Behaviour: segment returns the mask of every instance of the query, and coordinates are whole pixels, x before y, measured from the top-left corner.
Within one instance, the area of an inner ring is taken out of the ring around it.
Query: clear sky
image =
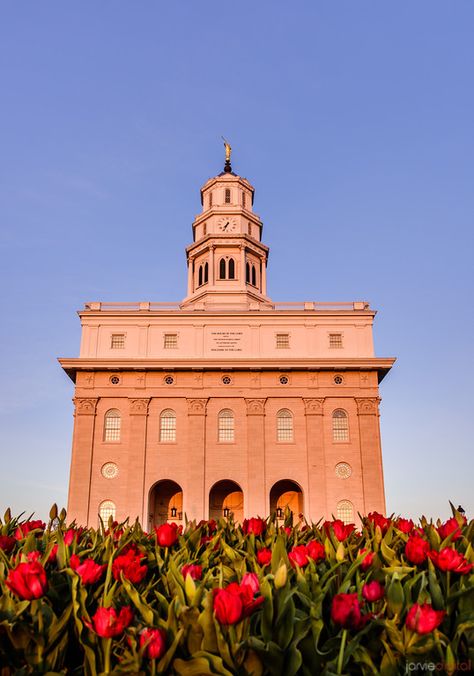
[[[376,310],[375,339],[377,356],[397,356],[397,364],[382,384],[381,422],[388,512],[448,517],[449,499],[473,513],[473,366],[474,4],[469,0],[419,0],[411,2],[241,0],[237,3],[202,0],[122,2],[83,0],[79,3],[49,2],[2,3],[0,27],[0,155],[1,297],[0,507],[46,515],[52,502],[66,503],[72,431],[72,385],[55,358],[78,356],[81,325],[75,312],[87,301],[181,300],[186,292],[185,246],[191,242],[191,221],[200,208],[199,186],[222,169],[222,133],[233,142],[233,168],[256,186],[255,209],[264,220],[264,242],[270,246],[268,292],[274,300],[369,301]]]

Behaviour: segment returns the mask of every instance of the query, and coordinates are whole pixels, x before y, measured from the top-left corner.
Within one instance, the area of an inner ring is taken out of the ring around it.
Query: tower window
[[[104,420],[104,442],[115,442],[120,441],[121,433],[121,416],[119,411],[115,409],[112,409],[106,412]]]
[[[254,265],[252,265],[252,272],[251,276],[252,278],[252,282],[251,282],[253,286],[256,286],[256,269]]]
[[[231,192],[229,188],[226,188],[225,191],[225,202],[226,204],[230,204],[231,200]]]
[[[242,192],[242,204],[243,208],[246,208],[246,193],[244,192]]]
[[[246,266],[246,283],[250,283],[250,265],[247,261]]]
[[[204,237],[207,233],[207,225],[205,222],[203,225],[203,235]]]
[[[277,414],[277,442],[293,442],[293,417],[291,412],[286,409],[281,409]]]
[[[213,205],[213,195],[212,190],[209,194],[209,207],[210,209]]]
[[[104,525],[108,525],[107,524],[111,516],[114,521],[115,517],[116,509],[115,503],[110,500],[104,500],[99,506],[99,515]]]
[[[234,442],[234,416],[232,411],[228,409],[225,409],[219,412],[218,419],[218,442]]]
[[[280,334],[276,334],[276,348],[281,349],[287,349],[290,347],[289,338],[289,334],[285,333],[278,333]]]
[[[235,279],[235,263],[233,258],[230,258],[228,262],[228,278],[231,279]]]
[[[219,278],[221,279],[225,279],[226,277],[226,262],[224,258],[223,257],[220,261],[219,266]]]
[[[204,283],[206,283],[208,282],[208,278],[209,266],[207,261],[204,266]]]
[[[121,349],[125,348],[125,334],[112,334],[111,337],[111,348],[114,349]]]
[[[339,442],[343,441],[349,441],[349,432],[348,417],[346,412],[342,409],[338,409],[333,412],[332,418],[333,436],[333,441]]]
[[[174,333],[168,333],[170,334],[165,333],[164,336],[164,349],[176,349],[178,346],[178,335]],[[202,273],[202,268],[200,268],[200,272]]]
[[[353,507],[352,503],[348,500],[341,500],[337,505],[337,518],[344,522],[344,524],[348,524],[353,522]]]
[[[329,335],[329,347],[332,348],[343,348],[342,335],[341,333],[332,333],[330,334]]]
[[[160,442],[176,442],[176,415],[174,411],[169,409],[163,411],[160,416]]]
[[[198,286],[201,286],[203,283],[203,265],[199,266],[198,277]]]

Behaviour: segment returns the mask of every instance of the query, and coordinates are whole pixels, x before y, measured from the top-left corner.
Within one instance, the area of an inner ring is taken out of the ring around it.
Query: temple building
[[[181,303],[152,302],[122,303],[89,302],[80,313],[82,337],[79,357],[58,360],[75,384],[75,410],[68,506],[68,515],[80,524],[97,526],[99,518],[138,519],[146,529],[166,521],[232,517],[236,520],[276,512],[280,518],[286,508],[313,521],[333,515],[347,522],[357,520],[357,512],[386,511],[379,423],[379,384],[395,361],[374,356],[372,329],[375,312],[366,302],[275,302],[268,296],[266,273],[269,250],[262,240],[263,223],[253,209],[254,189],[248,180],[231,171],[230,149],[227,145],[224,172],[208,180],[201,189],[202,210],[192,223],[193,240],[187,249],[187,295]]]

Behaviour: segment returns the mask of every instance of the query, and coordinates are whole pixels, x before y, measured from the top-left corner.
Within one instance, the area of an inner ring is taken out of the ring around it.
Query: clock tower
[[[263,306],[272,306],[266,294],[266,269],[269,249],[261,241],[263,225],[258,215],[253,212],[254,189],[248,180],[235,174],[232,170],[229,157],[221,174],[208,180],[201,189],[202,212],[193,220],[193,243],[186,249],[188,272],[188,290],[181,307],[191,306],[195,309],[208,309],[226,306],[230,309],[257,309]]]

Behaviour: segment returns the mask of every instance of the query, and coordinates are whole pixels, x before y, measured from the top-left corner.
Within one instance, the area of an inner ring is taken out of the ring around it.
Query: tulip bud
[[[275,575],[274,580],[275,589],[279,589],[285,586],[287,581],[287,577],[288,573],[286,563],[282,562],[279,567]]]
[[[344,561],[345,557],[345,550],[344,546],[342,542],[340,542],[337,549],[336,554],[336,560],[339,562]]]
[[[194,581],[191,575],[189,575],[189,574],[185,576],[185,591],[188,601],[192,603],[193,600],[196,593],[196,586]]]
[[[51,508],[49,513],[49,517],[51,521],[53,521],[57,518],[58,514],[58,508],[56,503],[54,503]]]
[[[6,509],[4,516],[4,520],[5,524],[9,523],[11,520],[11,509],[9,508]]]

